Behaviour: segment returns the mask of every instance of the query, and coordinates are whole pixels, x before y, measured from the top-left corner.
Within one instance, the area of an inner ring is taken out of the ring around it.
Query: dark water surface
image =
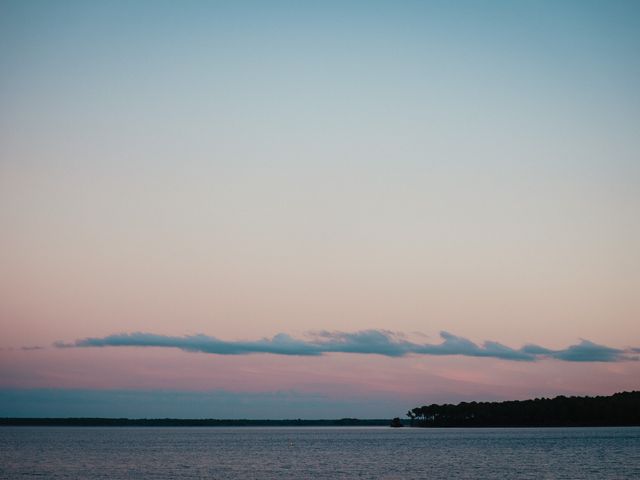
[[[456,429],[393,429],[386,427],[264,427],[207,428],[152,427],[1,427],[0,432],[0,478],[7,479],[37,477],[49,479],[167,479],[171,478],[204,479],[478,479],[640,479],[640,428]]]

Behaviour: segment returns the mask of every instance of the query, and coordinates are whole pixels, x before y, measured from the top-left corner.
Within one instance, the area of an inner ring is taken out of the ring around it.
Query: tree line
[[[124,418],[91,418],[81,417],[59,418],[6,418],[0,418],[0,426],[107,426],[111,427],[130,426],[149,427],[153,426],[168,427],[234,427],[238,426],[247,427],[282,426],[388,426],[389,420],[385,419],[367,419],[347,418],[327,420],[283,419],[270,420],[266,419],[259,420],[253,419],[190,419],[168,418],[140,418],[136,419]]]
[[[410,424],[417,427],[509,427],[558,426],[640,426],[640,391],[618,393],[608,396],[585,397],[573,396],[558,396],[554,398],[539,398],[521,401],[485,402],[462,402],[456,405],[450,404],[434,404],[413,408],[407,412]]]

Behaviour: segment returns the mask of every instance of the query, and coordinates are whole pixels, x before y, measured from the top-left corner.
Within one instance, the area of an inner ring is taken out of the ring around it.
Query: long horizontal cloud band
[[[109,335],[105,337],[81,339],[71,343],[57,342],[53,345],[59,348],[121,346],[140,347],[158,347],[177,348],[185,351],[227,355],[242,355],[256,353],[266,353],[280,355],[315,356],[330,353],[376,354],[392,357],[401,357],[409,354],[430,355],[460,355],[474,357],[487,357],[518,361],[533,361],[543,358],[549,358],[574,362],[610,362],[638,360],[638,348],[623,350],[596,344],[587,340],[560,350],[554,350],[531,344],[515,349],[493,341],[487,341],[479,345],[467,339],[444,331],[439,334],[443,342],[436,344],[421,344],[407,341],[403,336],[382,330],[368,330],[351,333],[339,332],[315,332],[307,340],[297,339],[285,334],[279,334],[270,339],[266,338],[254,341],[226,341],[202,334],[179,337],[138,332]]]

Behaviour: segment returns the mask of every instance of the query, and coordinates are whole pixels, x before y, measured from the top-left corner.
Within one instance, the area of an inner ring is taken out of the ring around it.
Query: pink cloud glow
[[[205,391],[220,389],[238,392],[260,392],[292,390],[308,393],[320,393],[333,397],[367,395],[404,398],[408,403],[423,402],[520,398],[561,394],[602,394],[637,388],[637,380],[640,376],[640,362],[619,364],[595,364],[571,363],[548,360],[533,363],[513,362],[489,358],[475,359],[460,357],[415,357],[389,358],[371,355],[331,354],[320,357],[283,357],[261,354],[241,357],[185,353],[180,351],[151,348],[139,349],[122,347],[89,350],[49,349],[28,351],[14,350],[0,352],[0,388],[160,389]]]

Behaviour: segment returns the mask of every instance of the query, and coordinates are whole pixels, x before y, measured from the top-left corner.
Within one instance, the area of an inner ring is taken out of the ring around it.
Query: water
[[[640,479],[640,428],[467,429],[423,429],[300,427],[249,428],[77,427],[1,427],[0,432],[0,478],[7,479],[37,477],[48,479],[242,479],[585,479]]]

